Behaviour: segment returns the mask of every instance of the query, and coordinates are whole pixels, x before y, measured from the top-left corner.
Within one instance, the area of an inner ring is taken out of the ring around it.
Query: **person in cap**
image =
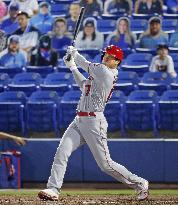
[[[104,40],[104,36],[101,32],[97,31],[97,23],[95,19],[91,17],[89,17],[85,19],[83,25],[83,31],[80,31],[78,35],[77,36],[75,44],[76,48],[81,49],[101,49],[103,48]]]
[[[11,0],[11,3],[18,3],[19,5],[19,10],[22,11],[26,12],[30,18],[31,16],[32,18],[32,16],[37,14],[38,12],[38,6],[39,8],[38,3],[38,1],[36,0]]]
[[[19,26],[19,27],[13,34],[19,35],[20,37],[20,47],[27,52],[29,52],[33,47],[37,46],[39,35],[40,37],[40,33],[38,29],[33,26],[31,26],[29,22],[29,18],[28,13],[21,11],[19,11],[17,15],[17,19]]]
[[[27,62],[27,56],[25,52],[20,49],[20,40],[19,36],[15,35],[11,35],[8,40],[8,44],[7,49],[6,49],[0,53],[0,66],[2,66],[12,68],[21,68],[26,66]]]
[[[60,199],[59,195],[63,182],[68,160],[72,153],[83,145],[86,144],[89,148],[100,169],[107,174],[119,181],[134,189],[137,193],[137,200],[144,200],[148,198],[148,181],[130,172],[122,165],[112,160],[109,151],[107,140],[107,130],[108,124],[104,115],[105,106],[110,99],[116,83],[118,74],[118,67],[123,59],[123,51],[118,47],[114,45],[110,45],[104,49],[102,56],[102,63],[93,63],[88,61],[81,55],[78,52],[73,46],[68,47],[67,52],[63,59],[66,65],[71,71],[76,82],[80,88],[81,92],[81,96],[77,108],[76,116],[65,132],[60,142],[60,144],[56,152],[49,179],[48,178],[47,189],[42,190],[38,193],[38,197],[44,200],[56,201]],[[89,74],[87,80],[78,69],[77,66]],[[67,60],[69,53],[71,56],[70,60]]]
[[[155,50],[159,44],[168,44],[168,34],[165,33],[162,29],[161,19],[158,17],[151,17],[149,20],[149,26],[146,32],[143,33],[140,37],[139,42],[140,40],[139,47],[144,48]]]
[[[172,58],[169,54],[169,50],[167,45],[158,45],[157,50],[157,55],[154,57],[153,57],[149,70],[151,72],[165,72],[169,74],[173,77],[176,77],[177,75],[177,74],[174,69],[174,63]]]
[[[18,23],[16,18],[19,11],[19,4],[17,3],[11,3],[8,8],[9,13],[9,17],[4,19],[2,22],[2,25],[1,23],[0,27],[5,33],[9,35],[13,33],[18,27]]]
[[[161,0],[137,0],[135,3],[134,9],[135,7],[135,13],[138,14],[146,14],[150,15],[157,14],[162,14],[163,10],[163,1]]]
[[[48,35],[44,35],[40,37],[39,42],[39,46],[35,49],[32,50],[32,52],[30,61],[30,65],[33,66],[48,66],[52,65],[53,66],[57,66],[58,60],[58,54],[55,50],[51,48],[51,39]]]
[[[51,8],[49,3],[47,2],[41,2],[39,5],[39,13],[31,18],[30,20],[30,24],[35,27],[38,28],[41,34],[44,34],[52,30],[52,25],[54,21],[54,17],[52,16],[50,12]]]

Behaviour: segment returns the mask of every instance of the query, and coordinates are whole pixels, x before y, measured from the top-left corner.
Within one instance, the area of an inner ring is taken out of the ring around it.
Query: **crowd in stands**
[[[154,57],[149,71],[155,71],[155,69],[161,71],[168,71],[172,73],[172,76],[176,76],[174,69],[174,63],[168,53],[168,47],[173,47],[178,49],[178,22],[174,32],[166,32],[163,28],[163,13],[166,11],[173,14],[178,14],[178,0],[170,0],[166,1],[160,0],[108,0],[104,1],[100,0],[87,0],[71,1],[68,5],[67,12],[57,15],[53,15],[52,9],[52,5],[59,4],[60,1],[40,1],[40,3],[36,0],[8,0],[10,2],[0,1],[0,65],[7,67],[32,65],[33,66],[39,66],[48,65],[57,66],[58,59],[62,57],[61,50],[65,50],[71,43],[75,26],[81,7],[85,7],[85,17],[79,33],[76,40],[75,46],[79,49],[102,49],[106,46],[112,44],[119,46],[125,51],[135,52],[136,48],[155,50],[158,48],[158,55]],[[132,29],[133,12],[136,15],[146,15],[147,25],[144,25],[144,30],[140,32],[134,32]],[[103,19],[112,18],[114,23],[112,30],[103,31],[98,24],[98,19]],[[163,68],[157,65],[158,61],[166,65],[171,64],[170,68],[163,66]],[[160,56],[160,50],[166,51],[168,58]],[[158,45],[165,45],[163,49],[159,49]]]

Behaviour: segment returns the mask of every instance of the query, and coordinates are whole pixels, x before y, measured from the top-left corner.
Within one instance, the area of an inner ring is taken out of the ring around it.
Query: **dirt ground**
[[[70,196],[61,196],[59,200],[60,201],[55,202],[47,201],[41,201],[35,196],[1,196],[0,201],[0,205],[178,205],[178,195],[176,196],[150,196],[148,200],[140,202],[135,200],[133,196],[120,195],[102,196],[72,196],[68,195]]]

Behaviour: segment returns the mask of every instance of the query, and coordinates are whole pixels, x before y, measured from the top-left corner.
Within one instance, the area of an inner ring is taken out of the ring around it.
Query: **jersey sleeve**
[[[106,75],[107,71],[107,68],[102,64],[94,63],[90,63],[88,68],[88,72],[91,76],[95,78],[95,77],[98,78],[102,78],[104,81],[103,77]]]

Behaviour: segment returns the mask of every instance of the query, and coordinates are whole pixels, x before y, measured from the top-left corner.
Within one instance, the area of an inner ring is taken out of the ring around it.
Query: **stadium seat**
[[[177,78],[174,78],[172,83],[170,85],[171,89],[174,90],[178,90],[178,76],[175,77]]]
[[[24,135],[25,137],[25,125],[24,108],[26,101],[26,95],[22,92],[10,91],[7,91],[0,93],[0,130],[6,132],[21,132],[23,137]]]
[[[10,84],[8,84],[8,89],[12,91],[21,91],[25,92],[26,95],[29,96],[35,91],[39,88],[39,86],[42,81],[42,79],[39,73],[22,73],[15,75]]]
[[[108,102],[106,106],[105,112],[104,113],[106,117],[108,124],[108,131],[111,132],[119,130],[121,131],[121,135],[124,136],[123,118],[123,105],[126,99],[126,98],[123,92],[121,91],[114,91],[111,98]]]
[[[156,91],[158,95],[162,95],[163,92],[170,88],[170,84],[173,82],[173,78],[167,73],[161,72],[146,72],[138,85],[139,89],[142,90],[154,90]]]
[[[139,78],[136,72],[126,71],[120,71],[118,74],[118,79],[114,88],[115,90],[119,90],[123,91],[125,95],[129,95],[130,93],[136,89],[137,89],[137,85],[139,81]]]
[[[109,34],[115,30],[116,25],[116,21],[111,19],[98,19],[97,22],[97,27],[98,31],[106,34]]]
[[[76,115],[76,111],[77,105],[81,95],[81,91],[77,91],[77,90],[75,91],[69,91],[65,93],[60,102],[59,109],[59,114],[60,112],[59,119],[59,124],[61,129],[64,129],[68,127],[68,126],[72,121],[75,117]]]
[[[157,95],[155,91],[139,90],[135,91],[133,91],[128,97],[128,98],[125,103],[125,114],[124,118],[125,118],[124,122],[126,131],[127,130],[148,131],[153,131],[154,135],[157,135],[156,118],[156,104],[158,99]]]
[[[178,52],[171,52],[168,54],[172,57],[174,64],[174,68],[177,73],[178,73]]]
[[[161,97],[158,103],[158,126],[159,130],[165,130],[174,131],[178,131],[178,91],[176,90],[171,90],[164,92],[164,93]]]
[[[70,90],[70,86],[72,79],[71,80],[72,76],[71,73],[59,72],[55,72],[57,73],[48,74],[47,76],[44,80],[43,84],[41,84],[41,89],[44,90],[49,90],[53,91],[52,90],[57,92],[60,97],[62,97],[65,92]]]
[[[167,33],[171,33],[175,32],[176,28],[177,30],[177,25],[178,21],[175,19],[163,19],[162,23],[162,27],[163,31]]]
[[[0,73],[0,92],[2,92],[6,90],[7,88],[7,86],[10,81],[9,75],[5,73]]]
[[[51,66],[27,66],[26,69],[27,72],[33,72],[38,73],[42,76],[41,77],[45,78],[48,74],[53,73],[55,70],[55,68]]]
[[[138,34],[143,33],[143,31],[145,31],[147,27],[147,22],[148,24],[147,20],[143,19],[131,19],[131,29],[133,33]]]
[[[28,134],[31,129],[31,131],[40,132],[47,132],[54,131],[56,135],[56,137],[59,137],[59,134],[57,122],[57,109],[59,100],[58,95],[56,92],[52,91],[35,91],[29,98],[27,102],[27,132]]]
[[[50,4],[51,6],[51,14],[54,15],[58,16],[61,15],[68,14],[69,10],[69,6],[72,1],[52,1],[54,2]]]
[[[16,74],[21,73],[24,71],[24,68],[12,68],[4,67],[0,67],[0,73],[7,73],[11,79],[12,78],[13,78]]]

